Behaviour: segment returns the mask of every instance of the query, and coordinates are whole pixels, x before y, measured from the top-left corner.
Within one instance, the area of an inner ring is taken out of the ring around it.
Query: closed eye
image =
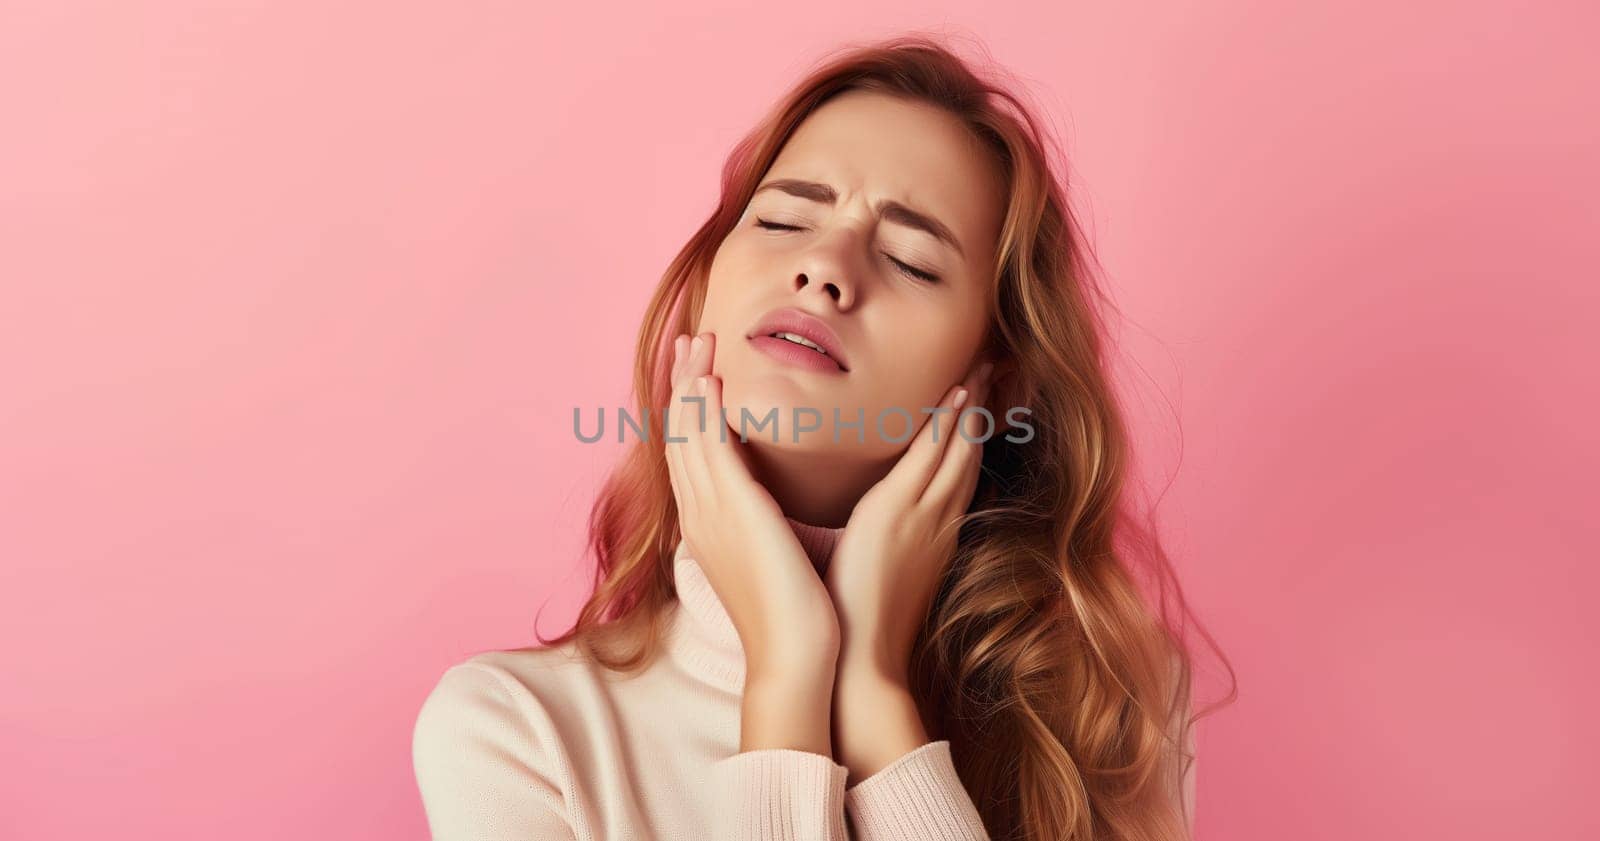
[[[904,273],[930,283],[935,283],[939,281],[939,277],[934,274],[909,265],[885,253],[885,257]]]
[[[885,252],[884,256],[900,271],[906,275],[928,283],[937,283],[939,279],[938,275],[912,266],[897,259]],[[764,229],[788,231],[801,230],[800,227],[765,220],[758,217],[755,225]]]

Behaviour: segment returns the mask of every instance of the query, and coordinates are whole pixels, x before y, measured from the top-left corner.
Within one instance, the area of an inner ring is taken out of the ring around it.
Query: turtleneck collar
[[[679,604],[670,621],[664,643],[669,653],[683,665],[708,682],[735,694],[742,692],[745,673],[745,661],[741,642],[731,619],[699,565],[688,554],[686,545],[680,541],[674,557],[674,578]],[[831,528],[812,525],[786,518],[819,574],[824,574],[843,528]]]

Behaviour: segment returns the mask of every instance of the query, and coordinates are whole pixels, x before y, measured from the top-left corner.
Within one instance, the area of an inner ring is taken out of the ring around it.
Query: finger
[[[673,441],[669,440],[664,443],[665,457],[668,466],[669,480],[680,518],[687,517],[694,509],[694,504],[684,476],[679,445]]]
[[[681,336],[674,342],[676,356],[665,424],[663,446],[673,491],[681,516],[694,508],[694,501],[683,460],[682,435],[686,407],[692,414],[692,406],[685,407],[681,400],[687,380],[682,375],[688,343],[688,336]]]
[[[681,395],[690,394],[692,387],[693,367],[700,348],[699,337],[686,334],[680,337],[682,347],[676,368],[674,386]]]
[[[980,437],[991,429],[977,409],[985,406],[991,385],[987,378],[977,384],[974,396],[963,410],[965,417],[959,418],[958,427],[962,432],[952,431],[954,438],[943,454],[938,467],[919,500],[919,505],[949,512],[964,512],[969,504],[981,466],[984,443]]]
[[[698,426],[699,414],[696,401],[685,398],[695,397],[695,369],[703,341],[696,341],[684,333],[675,342],[677,357],[670,404],[671,439],[665,443],[673,455],[669,464],[675,469],[681,497],[692,503],[697,499],[694,471],[688,447],[693,443],[691,436]]]
[[[984,363],[974,375],[972,381],[972,396],[957,419],[959,428],[967,433],[962,440],[983,435],[989,428],[989,422],[979,408],[987,409],[988,401],[993,389],[992,364]]]
[[[680,373],[685,355],[685,350],[690,338],[685,334],[680,334],[673,339],[672,354],[669,381],[670,386],[675,388],[678,383]]]
[[[705,457],[705,435],[709,432],[714,433],[706,407],[704,378],[708,376],[711,365],[711,347],[705,333],[691,341],[691,349],[684,373],[687,387],[686,399],[679,401],[678,406],[683,416],[680,436],[687,440],[676,445],[681,449],[681,463],[696,498],[714,505],[715,489]]]
[[[700,433],[698,456],[704,463],[706,476],[713,493],[738,493],[738,488],[747,488],[755,484],[755,480],[731,436],[724,417],[723,382],[720,377],[711,372],[717,348],[717,337],[709,332],[706,339],[708,349],[702,391],[705,401],[706,429]]]
[[[877,487],[885,494],[891,496],[902,504],[909,504],[918,498],[937,467],[940,457],[954,433],[953,421],[956,413],[968,398],[968,390],[965,384],[958,384],[947,393],[939,408],[949,410],[930,414],[907,450]]]
[[[718,337],[709,331],[705,336],[706,355],[703,373],[703,395],[705,399],[706,428],[702,439],[703,453],[712,469],[725,469],[727,458],[736,458],[726,442],[725,426],[722,403],[722,382],[713,372],[715,359],[718,348]]]
[[[918,469],[918,480],[910,498],[913,503],[925,496],[928,485],[951,449],[966,442],[959,431],[963,423],[962,414],[977,405],[983,396],[981,390],[992,366],[985,363],[967,371],[966,376],[958,389],[966,389],[966,400],[959,406],[951,405],[955,412],[949,418],[949,428],[941,433],[941,439],[935,444],[931,439]]]
[[[737,446],[723,420],[723,384],[719,376],[708,375],[706,384],[707,414],[711,424],[703,440],[703,452],[713,479],[725,487],[738,482],[754,480],[747,466],[735,448]]]

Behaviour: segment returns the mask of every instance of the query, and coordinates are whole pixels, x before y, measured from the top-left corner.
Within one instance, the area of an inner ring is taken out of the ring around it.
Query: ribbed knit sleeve
[[[421,707],[413,729],[413,766],[433,841],[537,839],[541,841],[570,841],[576,837],[565,814],[564,801],[558,780],[564,772],[560,763],[538,747],[541,743],[527,717],[513,702],[512,690],[495,671],[471,664],[460,664],[447,669]]]
[[[711,839],[715,841],[848,841],[844,821],[844,791],[848,770],[822,754],[786,749],[764,749],[742,752],[714,763],[708,778],[708,801],[720,805],[714,812]]]
[[[957,774],[951,757],[949,740],[939,740],[916,748],[852,787],[845,793],[845,804],[858,841],[989,841],[989,837],[973,802]]]

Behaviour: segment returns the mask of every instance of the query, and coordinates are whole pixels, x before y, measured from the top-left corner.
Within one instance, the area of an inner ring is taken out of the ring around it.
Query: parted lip
[[[782,307],[769,312],[762,317],[755,328],[747,336],[747,340],[760,336],[768,336],[778,332],[788,332],[802,337],[822,347],[828,356],[844,371],[849,371],[849,364],[842,352],[841,343],[837,335],[825,321],[802,310],[792,307]]]

